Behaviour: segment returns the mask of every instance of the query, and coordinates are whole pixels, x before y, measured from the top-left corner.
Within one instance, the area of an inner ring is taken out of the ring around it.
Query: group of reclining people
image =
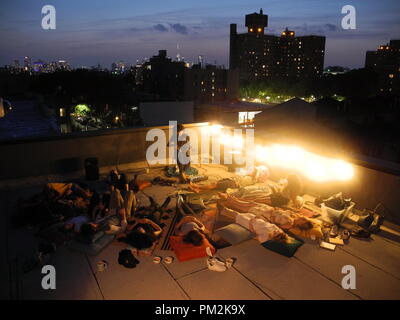
[[[39,225],[40,229],[36,236],[56,245],[61,245],[73,239],[89,244],[101,234],[109,234],[116,235],[119,241],[124,242],[132,247],[140,250],[153,247],[163,230],[162,218],[172,197],[167,197],[161,207],[149,196],[150,206],[146,207],[138,207],[137,195],[140,186],[136,183],[136,178],[129,182],[126,175],[115,170],[111,171],[107,178],[108,191],[101,194],[83,184],[69,183],[47,183],[42,192],[19,204],[19,219],[25,225]],[[204,238],[203,233],[205,229],[203,224],[194,217],[188,216],[182,218],[176,227],[176,234],[183,236],[185,242],[189,242],[195,245],[200,245]]]
[[[288,238],[287,232],[297,235],[313,238],[318,238],[322,236],[321,225],[320,221],[306,217],[297,212],[295,209],[300,207],[299,197],[302,191],[302,183],[299,177],[295,173],[288,176],[284,185],[272,187],[272,193],[267,196],[255,196],[243,194],[238,197],[224,193],[219,193],[220,199],[218,203],[220,210],[233,217],[235,221],[249,229],[257,235],[257,239],[261,242],[272,240],[285,242]],[[290,204],[294,210],[287,208],[282,208]]]
[[[99,233],[117,235],[118,240],[126,243],[133,248],[140,250],[154,247],[163,230],[162,218],[172,197],[167,197],[161,207],[149,196],[150,207],[139,207],[136,196],[140,189],[137,183],[136,178],[129,182],[126,176],[115,169],[111,171],[107,179],[109,190],[103,194],[99,194],[86,186],[72,183],[50,183],[46,185],[42,193],[20,207],[23,211],[33,213],[29,210],[43,203],[52,208],[49,212],[57,212],[56,216],[42,216],[41,220],[47,220],[47,225],[38,232],[39,236],[57,244],[62,244],[71,239],[76,238],[85,243],[91,244]],[[234,217],[236,222],[246,227],[256,234],[259,241],[264,242],[269,240],[284,241],[288,239],[287,231],[296,235],[301,235],[318,226],[318,221],[303,216],[295,211],[281,208],[291,202],[295,208],[298,204],[298,198],[302,191],[302,184],[298,175],[288,175],[286,185],[279,188],[274,188],[271,194],[255,195],[251,193],[235,195],[220,192],[218,206],[220,210]],[[204,224],[193,216],[184,214],[175,227],[175,234],[181,236],[184,242],[189,243],[195,246],[200,246],[208,236]],[[24,216],[29,222],[39,217],[29,214]],[[224,179],[218,186],[231,187]]]

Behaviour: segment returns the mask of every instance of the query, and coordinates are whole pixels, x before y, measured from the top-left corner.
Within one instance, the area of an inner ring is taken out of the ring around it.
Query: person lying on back
[[[119,241],[122,241],[139,250],[151,248],[156,242],[158,238],[162,231],[161,227],[150,219],[138,219],[134,224],[128,227],[127,235],[119,239]]]
[[[192,244],[196,246],[201,246],[205,238],[204,232],[206,231],[204,224],[199,221],[199,220],[192,216],[184,216],[175,227],[175,234],[178,235],[183,236],[183,240],[184,242]]]

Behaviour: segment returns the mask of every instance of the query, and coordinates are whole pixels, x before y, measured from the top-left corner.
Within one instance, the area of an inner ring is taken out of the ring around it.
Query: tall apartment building
[[[185,100],[194,100],[200,102],[210,102],[219,101],[234,100],[238,98],[239,85],[238,74],[237,70],[228,70],[224,68],[213,65],[207,65],[203,67],[201,64],[196,64],[189,68],[186,69],[184,78],[185,82]]]
[[[31,69],[31,58],[27,56],[25,56],[24,59],[24,71],[30,71]]]
[[[194,64],[191,68],[187,62],[178,59],[175,61],[167,57],[167,50],[159,50],[159,54],[153,57],[148,61],[134,69],[136,84],[142,86],[145,93],[152,95],[154,100],[173,100],[178,101],[187,100],[203,102],[234,100],[238,98],[239,85],[238,74],[237,70],[230,70],[214,65],[210,65]]]
[[[167,57],[167,50],[159,50],[159,54],[150,58],[150,60],[143,65],[143,87],[145,92],[155,95],[156,98],[160,100],[182,100],[184,96],[184,81],[185,63],[182,61],[174,61]]]
[[[294,31],[286,29],[282,32],[280,36],[265,34],[265,29],[268,25],[268,16],[263,14],[262,8],[259,13],[248,14],[245,18],[245,24],[247,28],[247,33],[238,34],[236,24],[230,24],[230,69],[239,69],[240,80],[255,81],[283,77],[296,77],[300,78],[321,76],[323,72],[325,45],[325,37],[312,35],[296,37]]]
[[[365,63],[365,67],[372,69],[378,73],[379,79],[379,92],[382,94],[400,94],[400,40],[391,40],[389,44],[379,46],[379,48],[375,51],[367,51]]]

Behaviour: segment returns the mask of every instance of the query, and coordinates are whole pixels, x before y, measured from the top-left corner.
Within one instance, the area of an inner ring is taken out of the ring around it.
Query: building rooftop
[[[112,243],[96,256],[90,256],[61,247],[57,250],[50,263],[56,267],[57,275],[57,290],[43,290],[40,285],[42,277],[39,267],[25,274],[21,270],[24,260],[33,254],[38,240],[33,236],[34,230],[12,228],[9,222],[18,199],[27,197],[41,190],[41,186],[48,181],[69,181],[81,178],[72,174],[61,176],[44,176],[33,179],[16,179],[13,184],[0,184],[1,238],[1,298],[22,299],[129,299],[137,300],[146,299],[259,299],[263,300],[280,299],[400,299],[400,235],[398,226],[386,223],[379,234],[373,235],[370,242],[351,238],[349,245],[337,246],[335,252],[321,249],[316,241],[307,240],[292,258],[287,258],[264,248],[255,240],[250,240],[237,245],[218,250],[217,255],[223,258],[233,257],[237,259],[232,268],[222,273],[214,272],[207,269],[205,259],[197,259],[186,262],[179,262],[175,259],[172,264],[154,264],[151,257],[139,257],[140,263],[133,269],[127,269],[118,264],[118,252],[126,246],[116,241]],[[344,265],[353,265],[357,273],[357,290],[344,290],[341,286],[343,275],[341,271]],[[213,179],[233,176],[224,166],[203,165],[198,168],[200,174],[206,174]],[[161,201],[168,195],[185,186],[152,186],[146,189],[146,193],[154,197],[156,201]],[[151,168],[149,173],[140,173],[140,179],[150,179],[160,174],[160,169]],[[108,264],[108,268],[102,272],[97,272],[96,263],[104,259]],[[123,168],[130,177],[140,164],[132,164]],[[172,251],[157,250],[154,254],[164,257],[174,255]],[[102,182],[95,182],[95,187]]]
[[[12,111],[3,118],[0,118],[0,139],[20,138],[60,134],[60,130],[57,124],[57,121],[55,117],[44,117],[32,101],[20,101],[14,103]]]
[[[224,108],[224,111],[229,112],[250,111],[261,111],[269,109],[277,105],[272,103],[270,104],[252,102],[244,101],[238,101],[234,102],[215,102],[205,103],[205,105],[220,107]]]

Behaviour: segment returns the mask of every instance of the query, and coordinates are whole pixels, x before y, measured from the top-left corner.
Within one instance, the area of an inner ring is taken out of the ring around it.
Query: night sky
[[[32,56],[33,61],[40,58],[46,61],[66,59],[75,67],[84,66],[102,65],[109,68],[112,62],[122,60],[130,64],[136,63],[136,59],[148,58],[157,53],[159,49],[167,49],[170,56],[176,56],[178,42],[180,47],[180,54],[188,61],[197,61],[198,55],[203,55],[207,63],[216,63],[228,66],[229,46],[229,23],[237,23],[239,32],[245,32],[244,15],[262,9],[269,17],[269,25],[265,33],[278,34],[286,27],[293,29],[298,35],[311,34],[321,34],[327,36],[325,65],[339,65],[355,68],[364,66],[365,50],[374,50],[381,44],[387,43],[391,39],[400,38],[400,0],[394,0],[270,0],[266,1],[250,0],[204,0],[198,1],[166,0],[148,1],[122,0],[1,0],[0,7],[0,65],[12,64],[14,59],[19,59],[22,65],[24,55]],[[342,30],[341,25],[341,7],[347,4],[355,5],[357,12],[357,30]],[[41,7],[47,4],[53,4],[57,11],[57,30],[42,30],[41,25],[42,16]]]

